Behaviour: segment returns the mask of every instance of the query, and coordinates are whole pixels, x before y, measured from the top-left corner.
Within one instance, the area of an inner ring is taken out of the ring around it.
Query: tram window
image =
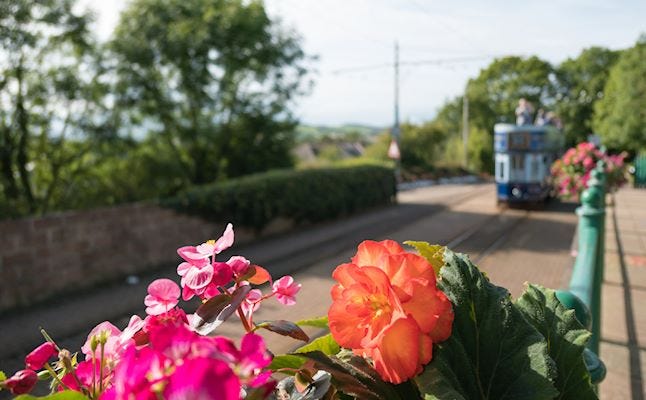
[[[511,168],[510,179],[514,181],[521,181],[525,179],[525,158],[524,154],[513,154],[511,161]]]
[[[509,177],[508,166],[509,159],[508,155],[502,154],[497,154],[495,158],[496,163],[495,164],[495,175],[498,182],[504,182],[508,181]]]
[[[530,167],[530,180],[541,180],[543,177],[541,173],[541,156],[539,155],[529,155]]]

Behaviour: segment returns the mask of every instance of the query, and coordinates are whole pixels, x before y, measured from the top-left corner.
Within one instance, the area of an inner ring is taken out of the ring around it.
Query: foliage
[[[593,127],[601,136],[604,144],[610,149],[630,151],[634,154],[646,149],[646,115],[644,111],[644,105],[646,101],[646,65],[644,61],[646,57],[646,39],[642,39],[631,48],[623,51],[615,65],[611,69],[604,92],[604,97],[595,105]]]
[[[469,102],[469,125],[470,129],[469,148],[469,163],[474,166],[476,170],[493,173],[493,127],[496,122],[515,122],[514,111],[520,98],[524,98],[533,103],[537,109],[550,103],[551,84],[550,76],[553,72],[553,68],[549,63],[534,56],[526,58],[512,56],[494,60],[488,67],[482,70],[476,78],[469,80],[467,87],[467,94]]]
[[[101,61],[89,34],[90,15],[74,13],[72,0],[23,0],[2,2],[0,6],[0,117],[0,199],[7,214],[16,215],[31,213],[43,213],[56,206],[60,192],[92,163],[86,156],[94,146],[112,135],[104,97],[106,86],[102,78]]]
[[[495,60],[475,78],[470,80],[467,87],[467,95],[469,99],[469,124],[490,132],[495,122],[515,122],[514,111],[518,103],[518,99],[522,97],[533,103],[536,108],[549,104],[550,100],[550,76],[553,72],[553,68],[549,63],[534,56],[527,58],[511,56]]]
[[[442,270],[439,286],[447,295],[454,305],[455,318],[451,338],[439,345],[433,359],[419,379],[423,392],[434,398],[493,399],[553,399],[558,393],[551,383],[557,369],[548,354],[546,339],[530,324],[524,319],[523,315],[514,305],[508,292],[504,289],[493,285],[470,261],[468,257],[447,251],[445,255],[445,266]],[[583,364],[583,359],[579,354],[579,361]]]
[[[595,104],[604,97],[604,92],[609,73],[619,56],[620,52],[600,47],[592,47],[583,50],[576,58],[569,58],[555,68],[556,84],[556,96],[555,111],[561,117],[567,146],[572,146],[587,139],[587,135],[593,132],[592,123]]]
[[[582,328],[581,324],[576,318],[574,310],[566,310],[557,298],[554,290],[546,289],[539,286],[529,285],[524,294],[514,302],[525,317],[541,334],[547,341],[549,355],[555,362],[558,367],[557,374],[554,384],[559,393],[558,399],[576,398],[581,399],[595,399],[596,395],[590,383],[590,376],[582,359],[585,346],[591,335],[589,331]]]
[[[253,316],[262,303],[272,297],[284,305],[292,305],[301,287],[289,275],[272,282],[270,273],[241,256],[234,256],[225,262],[217,260],[218,255],[234,244],[234,231],[230,223],[219,239],[177,249],[183,261],[177,268],[181,287],[167,278],[151,282],[144,300],[148,317],[144,320],[135,315],[123,331],[106,321],[93,328],[81,350],[86,360],[78,362],[67,349],[60,349],[45,332],[46,341],[24,358],[27,368],[8,378],[0,374],[0,387],[18,395],[31,391],[39,375],[52,377],[52,400],[124,398],[125,394],[142,398],[184,398],[185,393],[199,394],[202,398],[245,399],[285,398],[306,400],[343,399],[403,400],[408,399],[597,399],[582,353],[591,334],[579,323],[573,310],[566,310],[552,290],[532,285],[514,302],[506,289],[494,285],[466,256],[427,242],[409,242],[421,255],[406,252],[399,244],[391,240],[362,242],[351,262],[339,265],[332,274],[337,283],[330,291],[334,301],[327,316],[293,323],[285,320],[255,322]],[[307,342],[290,354],[273,356],[255,331],[263,329]],[[227,337],[210,335],[232,315],[238,315],[245,332],[239,348]],[[322,327],[329,325],[330,333],[310,341],[298,325]],[[180,295],[185,301],[196,296],[202,301],[194,314],[187,315],[177,306]],[[271,379],[272,372],[289,375],[276,385]],[[269,294],[251,286],[269,283]],[[73,391],[55,393],[63,385]]]
[[[575,147],[568,149],[561,159],[556,160],[551,167],[551,171],[554,183],[558,190],[558,195],[564,198],[571,198],[578,199],[587,187],[593,170],[599,161],[603,161],[605,165],[606,181],[607,187],[609,191],[613,191],[617,189],[626,182],[626,172],[624,160],[627,155],[625,152],[618,155],[608,155],[599,150],[592,142],[585,142],[579,144]]]
[[[159,142],[174,154],[174,162],[180,167],[183,185],[209,183],[219,178],[239,176],[273,168],[291,166],[290,152],[295,124],[289,109],[294,97],[303,92],[302,82],[306,72],[304,65],[305,56],[295,35],[282,29],[277,22],[270,19],[260,1],[244,2],[240,0],[138,0],[131,3],[122,15],[111,44],[118,81],[116,88],[118,113],[129,124],[151,131]]]
[[[443,249],[442,266],[437,286],[451,301],[455,317],[450,335],[446,341],[434,344],[432,359],[419,375],[399,385],[389,384],[386,375],[372,368],[364,350],[349,351],[343,348],[335,354],[328,335],[318,344],[313,343],[289,355],[277,356],[273,359],[277,370],[294,374],[305,371],[311,376],[318,370],[329,372],[334,389],[340,394],[339,398],[402,399],[422,398],[429,399],[597,399],[583,357],[584,347],[590,335],[577,320],[572,310],[566,310],[557,299],[553,290],[531,285],[519,299],[513,302],[508,291],[492,284],[465,255],[455,253],[443,247],[422,242],[411,242],[431,264],[438,263],[438,250]],[[345,270],[349,264],[341,264],[333,274],[343,283],[331,291],[338,296],[343,291],[359,293],[349,278],[366,287],[381,287],[379,280],[365,280],[358,274],[347,275]],[[377,257],[379,268],[385,271],[411,268],[410,259],[400,264]],[[373,257],[374,242],[363,242],[351,263]],[[398,340],[400,351],[404,355],[412,351],[406,339]],[[397,248],[391,241],[382,241],[381,245],[391,249]],[[414,282],[417,278],[409,279],[398,277],[401,282]],[[359,335],[364,329],[359,323],[356,328]],[[373,307],[377,307],[376,298],[370,297]],[[338,339],[333,329],[331,338]]]
[[[220,183],[191,188],[172,198],[162,200],[160,204],[180,211],[219,221],[230,219],[240,226],[261,230],[270,222],[277,218],[285,218],[298,223],[316,222],[333,218],[391,202],[395,195],[395,185],[393,172],[389,168],[374,166],[360,166],[351,168],[312,169],[302,170],[279,170],[230,180]]]

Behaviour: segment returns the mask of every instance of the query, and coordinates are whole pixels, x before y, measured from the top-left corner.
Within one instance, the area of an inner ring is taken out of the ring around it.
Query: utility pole
[[[468,167],[468,147],[469,125],[468,121],[469,115],[469,108],[467,92],[466,87],[463,96],[462,125],[462,129],[463,151],[463,168],[466,170]]]
[[[398,42],[395,40],[394,49],[394,123],[392,131],[392,138],[399,154],[395,159],[396,166],[395,167],[395,173],[398,184],[401,181],[401,162],[400,141],[399,105],[399,49]]]

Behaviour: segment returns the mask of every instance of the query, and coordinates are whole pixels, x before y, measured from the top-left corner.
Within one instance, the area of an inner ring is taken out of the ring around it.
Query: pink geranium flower
[[[295,296],[301,288],[300,284],[295,283],[294,279],[290,276],[284,276],[273,283],[272,288],[273,293],[275,294],[278,301],[285,305],[293,305],[296,303]]]
[[[158,315],[168,311],[177,305],[180,294],[180,288],[176,283],[169,279],[157,279],[148,286],[148,294],[145,298],[144,302],[147,307],[145,311],[149,315]]]
[[[169,379],[163,394],[165,399],[170,400],[201,399],[236,400],[240,399],[240,384],[239,380],[228,365],[224,362],[208,358],[200,358],[188,359],[178,366]]]
[[[85,343],[82,347],[81,350],[88,360],[92,358],[100,358],[100,346],[96,348],[93,353],[91,345],[93,337],[104,335],[107,337],[103,352],[105,358],[110,361],[116,357],[121,347],[120,337],[122,332],[118,328],[108,321],[104,321],[96,326],[88,335]]]

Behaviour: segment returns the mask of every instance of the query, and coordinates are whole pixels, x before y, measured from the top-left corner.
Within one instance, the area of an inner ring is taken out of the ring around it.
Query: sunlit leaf
[[[322,317],[307,319],[300,320],[296,322],[297,325],[302,326],[307,326],[321,328],[328,328],[328,317],[326,316],[322,316]]]
[[[254,273],[248,280],[251,283],[256,285],[260,285],[265,283],[271,281],[271,276],[269,272],[265,269],[262,267],[257,265],[253,265]]]
[[[427,398],[448,399],[460,398],[469,399],[501,399],[534,400],[551,399],[559,394],[551,382],[556,374],[554,363],[549,356],[546,340],[523,316],[513,304],[508,291],[492,284],[471,262],[467,256],[446,250],[444,258],[446,263],[441,272],[442,277],[437,286],[445,292],[454,305],[455,317],[450,338],[436,346],[431,363],[427,365],[423,374],[416,378],[421,391]]]
[[[328,334],[315,339],[311,342],[297,349],[294,353],[301,353],[315,351],[320,351],[327,355],[332,355],[337,354],[340,350],[340,346],[334,339],[331,334]]]
[[[15,400],[88,400],[88,398],[79,392],[75,391],[67,390],[69,391],[64,391],[49,395],[41,397],[37,397],[29,395],[22,395],[15,398]]]
[[[294,372],[302,367],[306,360],[304,357],[296,355],[278,355],[274,356],[268,368],[273,371],[276,372],[282,369],[286,370],[280,372],[293,375]]]
[[[548,338],[548,350],[551,357],[556,362],[558,374],[554,383],[560,394],[556,399],[597,399],[583,357],[583,353],[586,344],[591,335],[578,321],[573,310],[566,309],[557,298],[553,290],[534,285],[529,285],[521,297],[516,300],[515,304],[525,317],[544,337]]]

